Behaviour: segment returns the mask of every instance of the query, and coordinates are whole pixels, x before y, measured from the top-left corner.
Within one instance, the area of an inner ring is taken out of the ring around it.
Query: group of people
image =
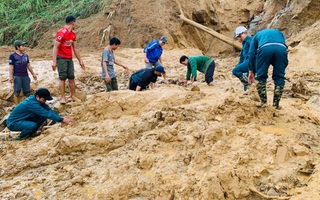
[[[245,90],[256,80],[258,81],[257,88],[260,99],[262,104],[267,103],[267,94],[266,83],[268,76],[268,67],[273,64],[273,72],[272,76],[275,86],[274,93],[273,106],[278,109],[285,82],[285,70],[288,64],[287,52],[287,48],[283,34],[279,30],[271,29],[266,29],[259,32],[252,37],[248,35],[246,27],[240,26],[235,29],[235,37],[242,43],[243,47],[241,51],[239,62],[232,71],[233,75],[239,78]],[[57,122],[72,123],[72,119],[62,118],[47,105],[45,104],[47,100],[52,100],[50,92],[45,88],[40,88],[32,95],[25,99],[30,93],[30,79],[28,75],[28,70],[36,81],[37,77],[32,68],[27,54],[25,52],[25,42],[21,40],[14,41],[15,52],[9,56],[9,81],[13,83],[14,93],[14,101],[17,105],[7,119],[7,126],[9,130],[16,131],[22,131],[16,140],[23,140],[37,135],[37,131],[47,118]],[[77,49],[76,36],[74,30],[76,27],[76,21],[75,17],[70,15],[65,18],[66,25],[57,32],[53,49],[53,61],[52,68],[54,71],[58,68],[59,80],[59,87],[61,95],[60,103],[64,105],[67,101],[65,93],[65,87],[67,78],[70,90],[70,96],[73,101],[78,101],[75,91],[75,85],[74,66],[72,58],[73,51],[82,69],[85,70],[85,66]],[[167,42],[167,38],[163,35],[159,40],[155,40],[149,43],[144,50],[144,55],[145,67],[132,74],[129,81],[129,89],[136,91],[146,90],[148,87],[153,89],[159,76],[166,78],[166,73],[162,63],[162,57],[163,47]],[[187,66],[186,79],[182,81],[186,84],[193,84],[197,79],[197,70],[205,74],[205,81],[209,86],[213,85],[213,79],[215,68],[215,63],[213,59],[202,55],[189,57],[184,55],[180,59],[180,64]],[[109,44],[104,48],[101,61],[102,77],[106,86],[107,92],[118,90],[117,78],[114,68],[114,64],[122,67],[128,71],[128,67],[118,62],[114,56],[114,52],[122,42],[116,37],[110,39]],[[23,97],[20,96],[21,90],[23,91]]]
[[[252,37],[247,35],[247,29],[242,26],[236,27],[235,36],[242,43],[243,47],[241,53],[239,62],[232,72],[244,85],[244,89],[245,91],[254,80],[258,82],[256,86],[262,106],[267,103],[267,91],[266,84],[268,76],[268,70],[270,65],[273,65],[272,77],[274,84],[273,107],[279,110],[279,103],[281,99],[285,82],[285,71],[288,64],[288,53],[284,35],[279,30],[273,29],[265,29],[257,33]]]

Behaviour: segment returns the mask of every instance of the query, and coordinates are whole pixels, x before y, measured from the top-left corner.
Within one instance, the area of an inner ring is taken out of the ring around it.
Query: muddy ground
[[[182,46],[180,42],[166,45],[163,57],[168,79],[168,84],[161,77],[155,89],[139,93],[127,90],[129,75],[144,66],[142,48],[137,45],[129,48],[124,44],[115,53],[116,59],[130,68],[129,73],[116,66],[120,91],[107,93],[100,77],[101,72],[100,63],[102,48],[98,47],[101,37],[95,37],[94,47],[86,48],[87,43],[80,41],[80,52],[87,67],[83,72],[75,59],[77,92],[84,101],[76,103],[71,102],[63,106],[56,101],[51,104],[61,115],[73,119],[74,123],[68,126],[58,123],[45,129],[40,136],[30,140],[17,142],[11,141],[2,141],[0,145],[0,199],[177,199],[266,199],[270,197],[281,199],[320,199],[320,193],[318,185],[320,179],[320,146],[320,105],[319,36],[320,22],[318,21],[287,37],[287,42],[290,46],[287,79],[280,110],[276,110],[271,106],[274,85],[270,78],[268,82],[268,106],[258,109],[259,101],[254,85],[245,93],[240,82],[230,74],[238,59],[239,53],[227,45],[218,47],[222,51],[207,51],[216,60],[216,66],[214,86],[210,87],[205,84],[201,75],[197,84],[201,91],[191,91],[191,87],[184,87],[175,83],[185,77],[185,67],[181,66],[178,61],[181,55],[199,55],[205,53],[198,45]],[[33,89],[48,87],[57,101],[58,96],[58,73],[51,70],[51,49],[27,49],[32,65],[39,79],[30,83]],[[12,109],[12,102],[5,100],[12,90],[8,78],[7,56],[13,51],[13,47],[0,47],[1,118]],[[222,11],[238,5],[228,1],[219,4],[215,1],[216,9]],[[255,8],[250,1],[244,1],[249,10]],[[296,1],[276,1],[291,6]],[[237,21],[230,25],[230,36]],[[198,5],[204,6],[209,1],[201,1]],[[192,10],[192,6],[185,4],[187,10]],[[131,2],[132,9],[139,4]],[[4,129],[1,134],[8,134],[8,130]]]

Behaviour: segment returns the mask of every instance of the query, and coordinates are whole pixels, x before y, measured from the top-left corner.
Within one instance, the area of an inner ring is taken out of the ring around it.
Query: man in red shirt
[[[61,98],[60,103],[64,104],[66,103],[65,88],[65,82],[67,78],[69,81],[69,85],[71,92],[71,97],[73,101],[77,100],[75,92],[75,85],[74,66],[72,58],[72,49],[82,69],[85,70],[85,66],[81,58],[77,48],[76,35],[74,31],[76,27],[76,20],[74,16],[70,15],[65,18],[66,25],[57,32],[56,37],[54,44],[53,51],[53,63],[52,68],[54,72],[58,68],[59,80],[60,78],[59,86],[61,94]]]

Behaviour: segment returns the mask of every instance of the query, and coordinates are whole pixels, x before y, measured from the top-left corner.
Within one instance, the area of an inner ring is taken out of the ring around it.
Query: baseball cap
[[[14,40],[14,45],[15,47],[20,46],[28,43],[21,40],[16,40],[15,42]]]
[[[160,39],[162,42],[167,43],[167,37],[166,36],[162,36]]]
[[[76,21],[76,18],[74,16],[70,15],[66,17],[65,20],[66,24],[68,24],[74,21]]]
[[[37,95],[41,98],[45,98],[46,100],[50,100],[54,99],[52,98],[50,93],[48,89],[44,88],[40,88],[36,91],[35,95],[37,96]]]
[[[155,70],[155,71],[162,72],[160,73],[165,74],[165,70],[164,70],[163,66],[160,66],[160,65],[156,67]]]
[[[242,33],[246,32],[247,30],[244,26],[240,26],[236,28],[235,33],[235,38],[239,37]]]

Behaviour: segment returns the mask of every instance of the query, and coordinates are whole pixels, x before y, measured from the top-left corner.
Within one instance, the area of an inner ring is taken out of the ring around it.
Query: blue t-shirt
[[[101,63],[102,73],[102,79],[104,79],[106,78],[106,74],[104,69],[103,66],[103,62],[107,62],[107,71],[110,77],[111,78],[115,78],[116,76],[114,69],[114,54],[112,50],[108,50],[104,49],[102,55]]]
[[[163,49],[160,45],[158,40],[153,40],[155,41],[150,42],[144,50],[145,51],[143,52],[147,54],[147,59],[148,57],[149,62],[154,63],[158,61],[162,54],[163,50]]]
[[[14,67],[13,70],[13,76],[28,76],[27,66],[29,62],[29,60],[28,55],[24,53],[21,55],[20,55],[15,52],[9,56],[9,65],[12,65]]]

